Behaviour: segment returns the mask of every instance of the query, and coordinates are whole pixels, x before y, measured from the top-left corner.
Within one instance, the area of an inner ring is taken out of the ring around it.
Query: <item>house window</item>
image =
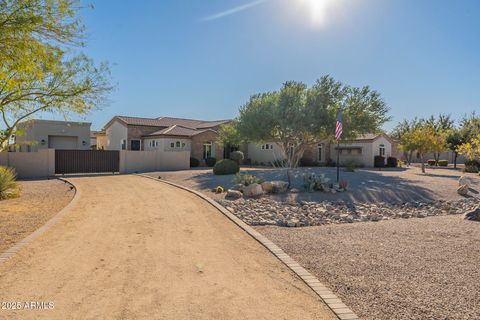
[[[175,143],[173,142],[171,142],[170,145],[171,148],[174,148],[175,147]]]
[[[180,148],[181,144],[180,141],[177,141],[176,143],[176,147],[179,148]]]
[[[184,143],[182,143],[182,148],[185,148],[186,144]]]
[[[209,143],[205,143],[203,146],[203,159],[206,159],[212,157],[212,144],[210,141]]]
[[[121,142],[121,148],[122,150],[126,150],[127,142],[125,139],[122,139]]]
[[[382,144],[380,144],[379,147],[379,155],[381,156],[385,156],[385,146]]]
[[[318,161],[321,162],[322,162],[323,154],[323,144],[318,144]]]
[[[156,145],[158,148],[159,144],[159,141],[156,141]]]
[[[273,150],[273,145],[271,144],[263,144],[261,147],[262,150]]]

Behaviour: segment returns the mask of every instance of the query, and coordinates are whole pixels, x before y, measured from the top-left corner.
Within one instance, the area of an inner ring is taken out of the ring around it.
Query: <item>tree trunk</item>
[[[421,167],[422,173],[425,173],[425,162],[424,155],[422,154],[420,155],[421,159]]]
[[[458,152],[454,152],[454,169],[458,168],[457,167],[457,162]]]

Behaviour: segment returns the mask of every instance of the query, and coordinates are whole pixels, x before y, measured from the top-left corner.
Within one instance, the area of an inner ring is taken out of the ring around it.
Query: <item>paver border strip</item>
[[[72,186],[75,193],[71,201],[62,209],[58,212],[43,225],[37,229],[29,235],[12,246],[2,253],[0,255],[0,264],[6,261],[20,251],[24,247],[36,239],[43,234],[53,226],[67,214],[71,209],[78,201],[80,197],[80,190],[71,182],[63,178],[57,177],[54,179],[57,179]]]
[[[355,320],[360,318],[347,306],[330,290],[325,286],[313,275],[305,269],[280,248],[267,238],[248,225],[224,207],[211,198],[197,191],[181,185],[162,179],[158,179],[148,175],[140,173],[136,175],[159,182],[165,183],[192,193],[206,201],[217,209],[233,222],[266,248],[288,267],[293,272],[309,286],[333,312],[340,320]]]

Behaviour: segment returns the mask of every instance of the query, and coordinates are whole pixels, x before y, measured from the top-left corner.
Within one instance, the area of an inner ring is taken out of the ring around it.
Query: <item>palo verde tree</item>
[[[400,146],[399,146],[403,153],[406,161],[410,166],[412,160],[413,154],[416,150],[416,146],[410,138],[409,134],[421,125],[423,120],[419,120],[417,117],[409,121],[405,119],[396,126],[391,133],[391,136],[395,139],[400,142]]]
[[[290,169],[296,167],[307,146],[321,139],[330,138],[334,136],[337,113],[341,110],[343,115],[344,138],[351,138],[357,135],[372,132],[378,132],[383,124],[390,119],[387,114],[389,110],[379,93],[367,87],[355,88],[345,85],[328,76],[324,76],[309,88],[303,83],[291,81],[284,84],[280,90],[253,95],[247,103],[240,108],[240,114],[234,123],[233,129],[237,132],[233,137],[241,137],[244,141],[260,143],[265,142],[275,142],[281,147],[281,154],[276,155],[280,158],[286,158],[285,162]]]
[[[423,122],[412,130],[403,134],[402,138],[402,142],[408,145],[420,155],[421,161],[421,167],[422,173],[425,173],[426,154],[435,151],[436,145],[439,144],[438,138],[436,134],[435,128],[430,124],[425,122]]]
[[[76,0],[0,0],[0,115],[2,124],[0,126],[0,150],[16,132],[16,127],[19,122],[26,119],[39,112],[55,112],[67,116],[72,113],[84,114],[105,102],[106,95],[112,88],[109,83],[109,70],[106,64],[96,66],[91,59],[75,50],[83,45],[84,27],[79,16],[80,2]]]

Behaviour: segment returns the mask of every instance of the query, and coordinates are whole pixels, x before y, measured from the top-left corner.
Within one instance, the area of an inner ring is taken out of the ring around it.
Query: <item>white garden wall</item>
[[[55,175],[55,149],[43,149],[36,152],[0,152],[0,165],[14,168],[18,178],[42,178]]]
[[[156,151],[136,151],[122,150],[120,153],[120,173],[128,173],[141,172],[158,171],[181,170],[185,170],[190,168],[190,151],[186,151],[166,152],[158,150]]]

